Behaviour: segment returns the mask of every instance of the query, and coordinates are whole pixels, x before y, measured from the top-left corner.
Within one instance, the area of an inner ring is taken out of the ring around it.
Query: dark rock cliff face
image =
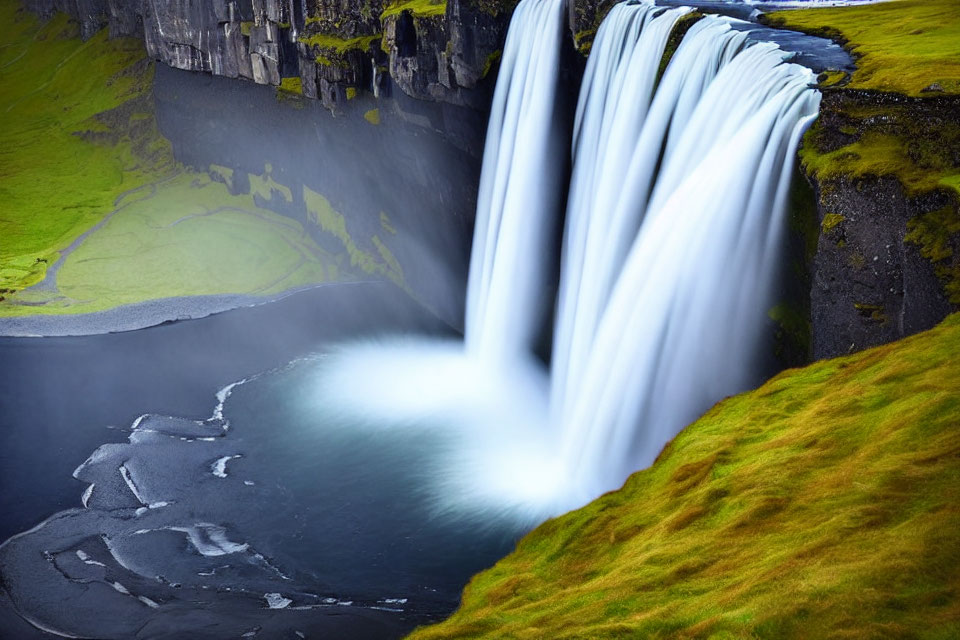
[[[813,357],[832,357],[890,341],[931,328],[959,306],[957,275],[960,271],[960,200],[954,190],[937,182],[936,175],[960,171],[960,140],[954,140],[951,131],[960,121],[960,99],[947,97],[912,99],[897,95],[839,89],[825,90],[820,120],[804,141],[806,154],[850,153],[810,175],[816,193],[819,238],[812,266],[811,309]],[[865,159],[875,164],[884,153],[888,154],[886,173],[857,163]],[[848,146],[860,141],[870,141],[867,147]],[[895,152],[884,151],[884,144],[893,145]]]
[[[25,0],[28,7],[42,16],[60,10],[76,17],[86,38],[107,24],[112,35],[142,37],[151,56],[171,67],[251,80],[260,84],[279,85],[284,78],[300,78],[303,93],[337,112],[357,91],[367,91],[376,96],[390,96],[395,88],[410,97],[482,108],[486,105],[485,92],[474,92],[498,59],[514,0],[33,0]]]

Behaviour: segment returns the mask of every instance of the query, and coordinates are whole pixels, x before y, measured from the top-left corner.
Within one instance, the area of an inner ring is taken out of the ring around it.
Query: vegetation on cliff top
[[[781,11],[769,14],[768,18],[774,25],[841,39],[857,58],[857,68],[848,87],[895,92],[917,97],[933,84],[939,85],[943,92],[960,94],[960,0],[898,0],[868,5]]]
[[[422,17],[438,16],[445,15],[447,4],[446,0],[401,0],[397,2],[391,2],[387,4],[380,16],[381,21],[389,16],[398,15],[408,10],[413,16]]]
[[[817,122],[806,135],[800,154],[804,168],[822,182],[840,177],[895,176],[909,195],[917,195],[937,189],[950,189],[960,195],[960,122],[954,121],[946,114],[932,118],[922,116],[913,105],[890,104],[882,105],[863,105],[849,101],[835,104],[835,115],[839,129],[825,125],[823,120]]]
[[[604,496],[581,509],[546,522],[520,542],[515,552],[473,579],[464,592],[461,608],[446,622],[414,632],[413,638],[801,638],[900,637],[942,639],[960,637],[960,416],[960,315],[954,315],[931,331],[861,353],[783,372],[760,388],[721,402],[669,444],[653,466],[632,476],[621,490]]]
[[[779,26],[820,34],[843,41],[857,58],[857,69],[843,88],[894,92],[909,96],[960,94],[960,0],[898,0],[859,6],[778,11],[767,16],[770,22]],[[823,181],[842,176],[857,177],[894,175],[903,185],[909,194],[917,194],[945,187],[960,193],[960,124],[949,117],[939,119],[919,116],[910,103],[864,104],[853,99],[839,109],[842,122],[839,132],[827,130],[820,121],[808,133],[801,154],[806,169]],[[825,84],[836,84],[836,74],[826,74]]]

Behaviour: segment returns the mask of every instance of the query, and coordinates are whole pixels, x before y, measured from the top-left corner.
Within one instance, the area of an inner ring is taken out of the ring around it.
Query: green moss
[[[289,77],[281,79],[281,82],[277,90],[296,95],[303,95],[302,79],[298,76],[296,77]]]
[[[883,306],[865,303],[854,303],[854,307],[860,315],[882,325],[885,325],[887,321]]]
[[[828,233],[845,220],[845,217],[839,214],[831,213],[826,213],[821,224],[821,228],[824,233]]]
[[[334,53],[338,55],[342,55],[351,50],[367,51],[375,41],[379,41],[382,37],[382,34],[377,34],[361,36],[345,39],[334,35],[319,33],[309,36],[300,36],[299,41],[307,45]],[[329,60],[326,64],[330,64]]]
[[[838,132],[826,129],[821,121],[816,122],[806,134],[800,153],[804,169],[822,183],[840,177],[870,177],[893,176],[903,185],[909,195],[917,195],[946,187],[960,194],[960,168],[955,164],[954,155],[960,148],[960,123],[943,120],[935,124],[918,118],[908,105],[892,105],[881,107],[859,107],[849,104],[840,107],[840,114],[849,123],[843,130],[853,133],[851,143],[835,148],[830,147]]]
[[[787,303],[782,303],[775,306],[768,311],[768,317],[776,323],[783,335],[779,336],[778,344],[788,340],[803,354],[810,354],[811,330],[811,325],[806,313]]]
[[[385,212],[381,211],[379,216],[381,228],[388,233],[392,235],[397,235],[397,230],[392,224],[389,217]]]
[[[481,72],[481,78],[487,77],[490,72],[495,64],[498,63],[502,56],[502,50],[498,49],[492,53],[487,57],[485,61],[484,66]]]
[[[850,74],[844,71],[836,70],[828,70],[818,75],[818,85],[821,87],[833,87],[838,85],[848,79]]]
[[[379,125],[381,122],[379,108],[375,108],[369,110],[364,113],[364,117],[370,124],[375,125]]]
[[[405,0],[400,2],[392,2],[387,4],[380,16],[381,21],[390,16],[398,15],[405,11],[409,11],[414,17],[423,17],[440,16],[445,15],[447,3],[446,0]]]
[[[900,0],[859,6],[779,11],[768,15],[768,19],[777,25],[821,35],[839,36],[857,58],[857,69],[848,87],[899,92],[913,96],[923,95],[922,90],[937,82],[947,93],[960,93],[960,8],[955,0]]]
[[[621,490],[606,494],[583,508],[547,521],[520,541],[513,553],[471,580],[453,617],[438,625],[419,629],[412,638],[714,638],[910,638],[938,640],[960,636],[960,599],[956,598],[960,568],[960,436],[956,421],[960,405],[960,317],[956,314],[931,331],[861,353],[783,372],[756,390],[720,402],[667,445],[652,467],[631,476]]]
[[[290,77],[281,79],[281,83],[276,90],[276,95],[278,102],[286,104],[296,109],[303,109],[305,105],[303,93],[302,79],[298,76],[296,77]]]
[[[595,37],[597,29],[595,28],[590,28],[579,31],[573,35],[575,46],[580,53],[585,56],[588,55]]]
[[[388,249],[376,235],[370,240],[377,250],[378,256],[361,249],[348,231],[345,217],[335,210],[327,198],[305,186],[302,191],[309,219],[326,232],[331,234],[342,243],[350,265],[358,268],[365,273],[386,277],[405,289],[403,273],[399,264]]]
[[[698,11],[693,11],[681,17],[675,25],[666,43],[664,52],[658,69],[657,80],[658,84],[678,47],[686,34],[693,25],[705,16]]]
[[[954,304],[960,304],[960,261],[954,259],[953,245],[959,241],[957,234],[960,233],[960,213],[957,206],[947,206],[938,210],[913,218],[907,222],[907,233],[903,241],[916,245],[919,249],[922,256],[933,263],[935,272],[943,283],[950,302]]]
[[[215,164],[209,164],[209,172],[212,178],[227,185],[229,189],[233,188],[234,169]]]
[[[272,165],[266,164],[264,175],[260,176],[253,174],[248,174],[250,186],[250,194],[259,196],[266,201],[272,200],[275,193],[289,203],[293,201],[292,193],[290,188],[275,181],[272,176]]]
[[[347,100],[353,100],[357,95],[357,89],[354,87],[347,87],[345,91],[346,96]]]
[[[251,21],[244,21],[240,23],[241,33],[243,36],[250,37],[254,23]]]

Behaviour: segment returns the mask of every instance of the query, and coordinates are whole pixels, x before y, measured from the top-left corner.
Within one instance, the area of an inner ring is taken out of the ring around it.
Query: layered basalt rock
[[[279,85],[284,78],[300,78],[303,95],[318,99],[333,112],[360,90],[378,97],[391,95],[393,86],[412,98],[483,108],[486,94],[470,92],[484,79],[498,59],[514,2],[471,0],[386,0],[143,0],[25,0],[28,7],[43,17],[62,10],[77,19],[85,39],[106,25],[113,36],[143,37],[149,56],[175,68],[251,80],[260,84]]]

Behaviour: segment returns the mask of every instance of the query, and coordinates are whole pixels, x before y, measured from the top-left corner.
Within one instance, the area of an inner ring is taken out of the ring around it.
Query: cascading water
[[[624,4],[613,7],[600,29],[587,66],[578,104],[574,128],[573,149],[574,158],[566,225],[556,333],[553,352],[552,385],[555,403],[575,390],[575,372],[581,370],[587,354],[588,341],[574,339],[574,335],[591,335],[610,285],[622,261],[621,253],[613,245],[635,235],[639,222],[638,216],[617,223],[613,218],[615,204],[632,156],[640,147],[639,140],[662,56],[670,33],[679,18],[691,10],[683,7],[663,12],[652,4]]]
[[[666,441],[718,399],[750,385],[757,337],[761,332],[772,276],[776,271],[775,250],[798,137],[817,111],[820,96],[809,88],[813,72],[784,62],[785,54],[769,43],[745,47],[745,33],[731,31],[728,19],[707,17],[690,30],[667,69],[623,180],[607,187],[607,198],[583,209],[575,199],[568,215],[563,278],[579,282],[579,288],[563,286],[555,354],[571,353],[554,361],[552,416],[561,429],[564,463],[577,489],[591,496],[618,486],[633,471],[651,463]],[[591,232],[601,237],[594,252],[574,261],[571,246],[589,244]],[[651,181],[658,158],[661,165],[648,203]],[[579,153],[573,171],[580,169]]]
[[[510,25],[489,120],[480,185],[468,287],[465,329],[466,348],[475,356],[494,360],[525,355],[531,350],[541,321],[543,305],[537,303],[547,284],[549,246],[557,220],[557,208],[561,198],[563,136],[560,130],[557,94],[565,8],[560,0],[529,0],[519,4]]]
[[[719,398],[748,387],[775,275],[783,214],[798,138],[817,113],[819,94],[811,88],[812,72],[791,62],[774,44],[753,42],[726,17],[707,16],[690,28],[658,83],[657,77],[667,38],[687,8],[658,9],[649,1],[614,6],[597,35],[581,89],[573,134],[573,170],[567,207],[550,379],[531,358],[545,290],[549,290],[548,248],[562,195],[559,179],[564,169],[555,124],[558,70],[565,12],[562,0],[522,0],[512,21],[490,119],[469,282],[465,345],[412,339],[354,347],[333,358],[325,384],[325,399],[348,412],[366,414],[371,423],[454,429],[460,438],[444,468],[436,470],[439,507],[477,512],[508,511],[532,522],[578,505],[620,485],[628,474],[649,464],[667,440]]]

